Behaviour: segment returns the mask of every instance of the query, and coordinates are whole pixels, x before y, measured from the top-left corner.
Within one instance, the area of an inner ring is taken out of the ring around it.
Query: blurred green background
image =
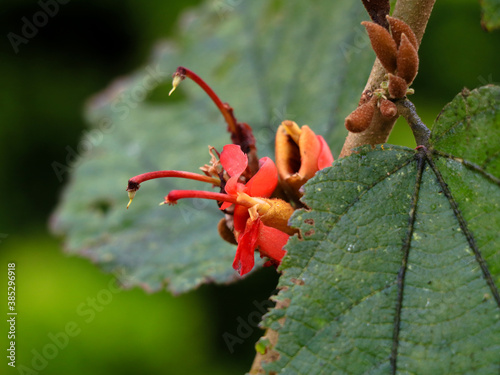
[[[16,55],[7,37],[8,32],[20,33],[23,17],[30,17],[40,9],[36,1],[2,0],[1,22],[2,32],[0,67],[0,175],[4,176],[0,221],[0,263],[6,275],[8,261],[17,263],[17,305],[18,311],[16,339],[17,365],[33,368],[33,359],[41,370],[32,372],[11,371],[4,361],[0,366],[10,373],[74,374],[151,374],[241,374],[248,370],[254,355],[253,346],[261,332],[254,330],[252,336],[229,351],[223,336],[225,332],[236,335],[239,317],[245,319],[254,308],[251,302],[266,300],[278,280],[273,270],[266,269],[233,286],[206,286],[186,295],[174,297],[164,292],[150,295],[139,289],[116,292],[113,276],[104,274],[88,260],[66,256],[61,248],[61,239],[54,238],[48,233],[47,222],[64,184],[59,182],[51,166],[52,161],[65,161],[67,146],[75,147],[85,127],[82,117],[82,108],[87,98],[107,86],[110,81],[133,70],[145,62],[156,40],[176,35],[178,14],[201,1],[168,2],[157,0],[145,2],[97,0],[72,1],[60,6],[59,13],[26,44],[21,44]],[[480,28],[480,5],[474,0],[439,0],[436,5],[421,50],[420,72],[414,85],[416,93],[413,99],[423,120],[430,126],[442,107],[464,87],[474,88],[489,83],[500,83],[500,33],[488,34]],[[38,353],[51,350],[52,337],[61,333],[71,321],[77,325],[78,333],[45,364],[36,360]],[[399,121],[390,139],[390,143],[415,146],[406,124]],[[7,328],[5,323],[0,347],[8,349]],[[2,277],[2,288],[6,291],[6,277]],[[4,312],[6,299],[2,297],[1,305]]]

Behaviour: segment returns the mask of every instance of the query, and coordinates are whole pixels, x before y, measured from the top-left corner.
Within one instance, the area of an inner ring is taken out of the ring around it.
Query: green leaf
[[[491,31],[500,27],[500,0],[480,0],[481,5],[482,9],[482,23],[483,27],[490,31]]]
[[[265,321],[266,326],[278,331],[279,339],[275,348],[280,356],[279,360],[264,367],[269,371],[281,371],[290,374],[384,374],[393,373],[416,374],[498,374],[500,365],[500,87],[487,86],[471,92],[464,91],[445,107],[433,127],[430,149],[415,150],[394,146],[363,147],[357,154],[336,161],[333,166],[318,173],[306,186],[304,200],[311,210],[295,212],[292,222],[302,230],[303,240],[293,237],[287,246],[288,252],[283,261],[279,300],[290,300],[289,307],[271,310]]]
[[[222,117],[208,97],[192,82],[185,81],[172,96],[161,103],[145,100],[146,95],[164,98],[170,89],[171,75],[180,64],[192,69],[207,81],[223,100],[229,101],[238,119],[254,127],[260,157],[272,155],[275,131],[283,119],[291,119],[300,124],[309,124],[317,133],[325,135],[338,154],[345,135],[343,119],[355,106],[374,58],[359,22],[367,17],[360,2],[342,1],[291,2],[258,0],[242,2],[210,2],[184,16],[178,41],[158,45],[151,61],[132,75],[114,82],[107,90],[93,98],[86,114],[92,127],[75,150],[68,151],[68,161],[54,166],[59,176],[71,168],[71,180],[52,219],[52,229],[66,236],[66,251],[90,258],[106,271],[120,272],[131,286],[138,285],[153,291],[166,287],[175,293],[184,292],[206,282],[226,283],[239,278],[231,267],[236,248],[222,241],[217,232],[217,222],[223,215],[213,201],[181,201],[176,207],[157,207],[171,189],[212,189],[199,182],[175,180],[157,180],[143,183],[129,210],[124,210],[128,200],[125,190],[128,178],[148,171],[171,169],[195,172],[210,159],[207,146],[211,145],[220,150],[229,140]],[[75,159],[75,153],[81,157],[69,167],[68,162]]]

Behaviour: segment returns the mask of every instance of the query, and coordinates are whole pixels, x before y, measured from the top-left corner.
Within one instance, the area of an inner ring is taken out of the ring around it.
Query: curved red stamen
[[[192,198],[199,198],[220,201],[228,202],[236,204],[237,202],[237,198],[226,194],[213,192],[193,190],[172,190],[165,198],[165,203],[172,204],[176,204],[179,199]]]
[[[191,79],[199,85],[207,94],[218,108],[223,116],[232,134],[237,132],[237,122],[234,116],[230,110],[228,105],[222,102],[221,100],[215,93],[197,74],[190,70],[184,67],[178,67],[176,73],[182,75]]]
[[[139,185],[143,182],[153,179],[174,177],[175,178],[182,178],[200,181],[210,183],[217,186],[220,186],[220,181],[219,179],[195,173],[182,171],[172,170],[166,170],[162,171],[157,171],[140,174],[128,180],[128,187],[127,191],[135,191],[139,189]]]

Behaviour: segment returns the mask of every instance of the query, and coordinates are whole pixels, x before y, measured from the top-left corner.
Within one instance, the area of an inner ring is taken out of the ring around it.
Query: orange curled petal
[[[300,153],[298,145],[293,141],[286,130],[285,126],[283,124],[278,127],[275,140],[275,157],[277,169],[280,177],[283,181],[298,171],[300,167]]]
[[[299,141],[300,157],[301,161],[301,165],[298,174],[300,177],[307,180],[313,177],[318,170],[318,159],[320,155],[321,149],[321,143],[318,139],[315,133],[311,130],[309,126],[305,125],[301,127],[302,132]]]

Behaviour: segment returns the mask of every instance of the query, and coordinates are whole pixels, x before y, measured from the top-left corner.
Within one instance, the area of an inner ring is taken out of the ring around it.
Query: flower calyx
[[[289,199],[300,205],[299,199],[303,194],[300,189],[308,180],[314,176],[316,172],[331,165],[334,160],[330,149],[323,137],[315,134],[306,124],[300,128],[294,121],[285,120],[278,128],[275,140],[275,153],[276,163],[281,185]]]

